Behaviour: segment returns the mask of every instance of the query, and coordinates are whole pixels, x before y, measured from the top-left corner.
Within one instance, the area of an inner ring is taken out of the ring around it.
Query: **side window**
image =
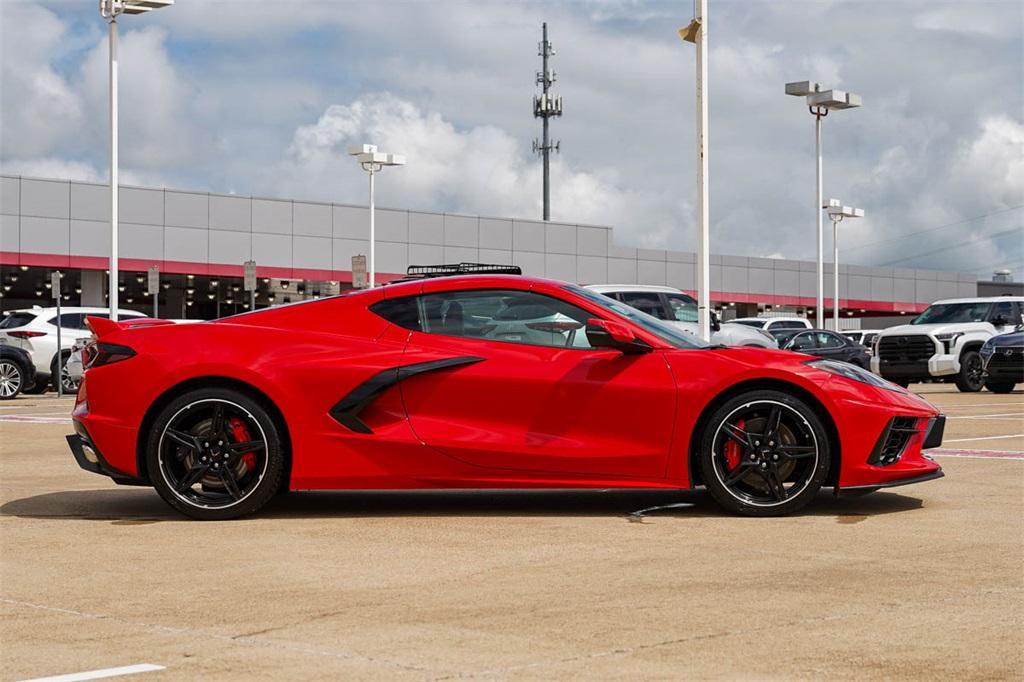
[[[652,316],[658,319],[665,320],[667,316],[659,293],[637,292],[619,292],[620,300],[628,305]]]
[[[691,322],[695,323],[698,321],[697,306],[695,301],[690,297],[679,294],[667,294],[670,310],[675,320],[685,322]]]
[[[419,315],[419,308],[416,297],[404,297],[406,298],[388,299],[379,302],[370,307],[371,311],[390,322],[400,327],[415,331],[420,331],[421,327]]]
[[[419,320],[422,326],[421,332],[494,341],[568,348],[590,348],[585,331],[586,321],[594,315],[558,299],[525,291],[511,290],[471,290],[423,295],[417,298]]]
[[[839,337],[833,334],[824,332],[819,332],[816,334],[817,338],[817,344],[819,348],[826,348],[833,349],[842,347],[846,344]]]
[[[1001,317],[1005,320],[1004,324],[1018,324],[1019,316],[1015,319],[1015,304],[1011,302],[998,302],[992,305],[989,317],[989,321],[995,323],[997,319]]]
[[[795,336],[791,346],[792,350],[810,350],[816,348],[816,345],[814,335],[810,333],[802,333]]]
[[[52,324],[59,326],[64,329],[84,329],[84,316],[80,313],[67,313],[60,315],[59,319],[55,318],[49,321]]]

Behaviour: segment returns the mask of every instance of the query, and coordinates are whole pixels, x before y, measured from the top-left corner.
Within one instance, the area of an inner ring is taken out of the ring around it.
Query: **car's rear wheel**
[[[148,471],[154,486],[163,499],[176,509],[191,517],[204,520],[221,520],[239,517],[255,512],[273,497],[279,486],[285,469],[282,440],[278,427],[264,406],[244,393],[225,388],[210,388],[190,391],[169,403],[159,414],[149,437],[146,454]]]
[[[729,400],[712,415],[701,441],[700,463],[704,483],[715,500],[729,511],[750,516],[777,516],[797,511],[813,499],[826,479],[830,464],[830,451],[828,437],[821,419],[804,401],[781,391],[752,391]]]
[[[965,351],[960,358],[960,371],[955,380],[957,388],[962,392],[978,392],[984,387],[984,370],[982,358],[977,351]]]
[[[51,365],[51,379],[55,391],[57,387],[58,376],[61,383],[62,392],[65,394],[74,394],[78,392],[80,382],[72,378],[69,373],[67,367],[67,362],[70,357],[70,351],[62,351],[60,367],[58,369],[58,362],[56,356]]]
[[[986,382],[985,387],[991,392],[1000,394],[1011,393],[1014,389],[1016,384],[1013,382],[993,382]]]
[[[14,398],[22,391],[25,376],[22,367],[16,362],[6,358],[0,360],[0,400],[9,400]]]

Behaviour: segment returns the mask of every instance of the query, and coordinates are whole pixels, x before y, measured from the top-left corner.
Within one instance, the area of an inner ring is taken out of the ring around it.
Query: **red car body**
[[[149,484],[153,473],[146,470],[145,445],[160,406],[185,389],[212,384],[233,387],[261,398],[282,423],[288,460],[288,490],[470,488],[690,488],[701,483],[693,462],[710,411],[727,396],[755,388],[779,389],[798,396],[821,413],[831,444],[830,487],[871,489],[941,476],[941,468],[921,451],[944,419],[933,406],[910,392],[866,384],[808,365],[809,357],[790,352],[749,348],[676,348],[645,328],[602,307],[560,282],[524,277],[472,276],[413,281],[191,325],[131,325],[92,320],[99,342],[131,348],[131,358],[86,369],[73,414],[76,430],[92,454],[81,465],[122,483]],[[369,309],[387,299],[470,289],[525,290],[563,300],[613,324],[623,325],[651,351],[633,355],[606,348],[563,348],[409,331]],[[911,418],[912,432],[897,461],[884,466],[868,463],[896,416]],[[362,400],[376,378],[411,366],[440,369],[404,375]],[[471,358],[445,367],[454,358]]]

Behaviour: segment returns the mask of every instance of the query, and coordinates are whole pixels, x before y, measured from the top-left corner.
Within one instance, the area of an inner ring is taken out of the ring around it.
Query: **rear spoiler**
[[[171,325],[175,324],[173,321],[153,318],[136,318],[120,321],[113,321],[104,317],[89,316],[85,319],[87,324],[97,339],[101,338],[116,331],[125,330],[139,327]]]

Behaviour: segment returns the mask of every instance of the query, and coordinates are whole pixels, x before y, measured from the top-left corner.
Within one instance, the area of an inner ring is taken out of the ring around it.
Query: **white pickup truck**
[[[993,336],[1012,330],[1024,320],[1024,296],[1002,296],[998,297],[954,299],[935,302],[909,324],[882,330],[875,339],[871,367],[873,372],[904,387],[912,382],[928,380],[943,380],[955,382],[959,390],[965,392],[979,392],[984,385],[984,367],[979,351],[986,341]]]

